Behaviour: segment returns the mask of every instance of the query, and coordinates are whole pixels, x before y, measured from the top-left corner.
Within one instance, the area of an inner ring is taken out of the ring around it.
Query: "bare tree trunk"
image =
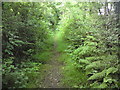
[[[115,4],[115,12],[117,21],[119,24],[120,14],[120,2],[115,2],[114,6]]]
[[[107,0],[105,2],[104,11],[104,15],[108,15],[108,9],[107,11],[108,7],[108,3]]]
[[[120,28],[120,2],[116,2],[114,3],[115,7],[115,11],[114,11],[116,15],[116,20],[117,28]],[[120,46],[119,48],[120,44],[119,42],[120,40],[120,34],[118,36],[118,57],[120,60],[120,51],[119,53],[120,50]],[[118,33],[120,33],[120,32],[119,30]]]

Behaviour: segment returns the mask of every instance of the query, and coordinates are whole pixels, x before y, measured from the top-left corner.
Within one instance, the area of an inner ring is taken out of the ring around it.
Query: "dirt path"
[[[57,52],[56,47],[57,49],[57,45],[55,41],[54,45],[53,52],[52,50],[53,55],[48,63],[51,67],[50,69],[46,70],[47,73],[43,81],[43,83],[42,87],[45,88],[62,88],[62,85],[60,84],[62,76],[60,71],[62,66],[63,66],[63,63],[58,60],[59,56],[60,58],[60,54],[61,53]]]

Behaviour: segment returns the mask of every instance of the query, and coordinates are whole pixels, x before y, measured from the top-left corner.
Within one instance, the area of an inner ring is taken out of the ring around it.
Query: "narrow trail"
[[[43,83],[42,87],[45,88],[62,88],[63,86],[61,84],[61,80],[62,76],[61,73],[61,69],[63,65],[63,62],[62,62],[58,60],[61,54],[61,52],[60,54],[57,50],[57,43],[55,39],[54,46],[54,47],[52,51],[52,56],[48,63],[51,67],[51,68],[46,71],[47,73],[43,81]]]

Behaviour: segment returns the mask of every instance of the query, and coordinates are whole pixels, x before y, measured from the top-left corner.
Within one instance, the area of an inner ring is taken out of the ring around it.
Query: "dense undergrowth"
[[[2,48],[3,56],[3,66],[2,64],[3,70],[2,76],[3,74],[3,88],[39,88],[40,86],[40,81],[44,75],[43,73],[44,73],[42,69],[47,68],[44,64],[50,59],[51,54],[51,50],[53,46],[52,31],[54,28],[56,26],[51,24],[56,22],[53,19],[58,17],[51,17],[55,15],[55,13],[54,9],[50,9],[50,7],[54,7],[55,6],[49,3],[35,3],[17,2],[13,3],[3,3],[3,11],[2,15],[3,29],[3,37],[2,35],[3,41],[2,39],[3,45],[3,50]],[[50,12],[45,12],[48,11]]]
[[[99,16],[95,13],[90,14],[90,11],[85,11],[80,8],[82,8],[87,5],[86,3],[78,4],[71,4],[69,3],[65,6],[69,6],[61,19],[59,28],[64,34],[64,40],[68,42],[69,43],[68,47],[65,51],[68,55],[69,56],[64,56],[63,60],[64,59],[66,63],[66,66],[62,69],[64,69],[64,74],[65,78],[63,79],[64,83],[71,87],[82,88],[118,88],[120,87],[119,74],[120,73],[119,68],[120,64],[119,59],[118,45],[119,47],[118,38],[119,22],[117,26],[115,23],[115,17],[117,17],[113,15],[111,16]],[[66,57],[70,57],[68,59],[68,61]],[[111,18],[112,20],[114,22],[111,22]]]
[[[119,77],[120,73],[119,68],[120,70],[120,63],[119,58],[120,54],[118,50],[119,42],[118,43],[119,37],[119,31],[118,33],[120,27],[119,18],[118,19],[119,14],[116,14],[116,10],[103,15],[102,14],[98,15],[100,8],[107,7],[105,3],[73,3],[69,2],[65,3],[48,3],[50,2],[42,3],[19,2],[13,3],[9,3],[5,2],[7,3],[3,3],[3,10],[2,17],[3,29],[2,42],[3,50],[2,48],[3,56],[2,72],[3,78],[3,88],[37,88],[42,87],[40,83],[44,76],[44,69],[50,68],[46,64],[50,58],[52,53],[50,52],[54,49],[54,45],[57,45],[57,51],[61,53],[61,55],[58,59],[63,61],[65,65],[62,69],[64,77],[61,82],[67,87],[82,88],[120,88],[120,82]],[[108,3],[115,6],[114,3]],[[104,12],[105,13],[108,11]]]

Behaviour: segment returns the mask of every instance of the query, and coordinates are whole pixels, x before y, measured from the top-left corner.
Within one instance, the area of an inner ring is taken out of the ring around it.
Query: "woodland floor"
[[[45,72],[46,72],[44,79],[43,79],[41,87],[44,88],[62,88],[63,87],[61,83],[61,81],[62,77],[63,77],[61,73],[61,69],[64,65],[62,61],[58,60],[61,54],[61,52],[60,54],[57,50],[57,44],[55,41],[54,46],[54,47],[52,51],[51,50],[52,54],[51,58],[47,63],[50,67],[48,70],[47,68]]]

